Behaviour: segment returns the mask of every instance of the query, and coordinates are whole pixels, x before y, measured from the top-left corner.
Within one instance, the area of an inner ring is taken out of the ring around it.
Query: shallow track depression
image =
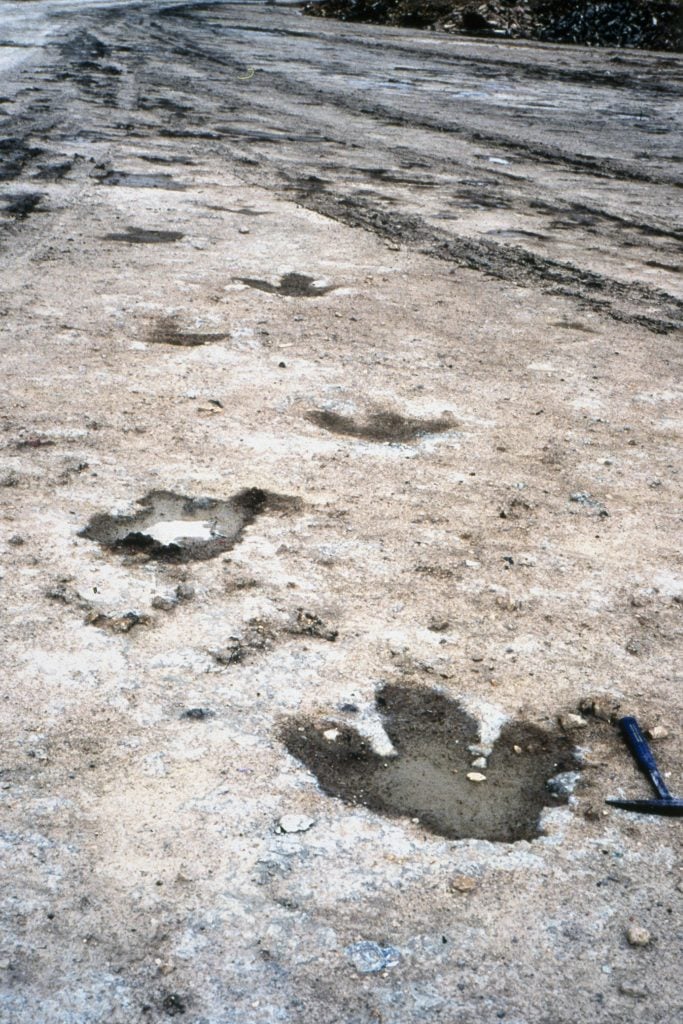
[[[605,799],[648,796],[615,725],[621,715],[636,715],[674,792],[682,789],[680,652],[683,584],[679,566],[681,401],[680,55],[468,38],[310,18],[284,3],[0,1],[0,589],[4,660],[0,683],[0,1020],[26,1024],[390,1024],[672,1024],[680,1001],[680,822],[611,808]]]

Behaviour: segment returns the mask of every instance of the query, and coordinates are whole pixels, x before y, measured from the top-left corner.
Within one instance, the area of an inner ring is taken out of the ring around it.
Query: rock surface
[[[680,531],[680,167],[676,131],[682,74],[677,55],[575,49],[325,21],[276,5],[0,0],[0,453],[2,629],[0,811],[0,1020],[20,1024],[348,1024],[521,1021],[525,1024],[668,1024],[680,993],[680,822],[606,809],[606,796],[650,794],[611,721],[614,708],[670,730],[656,747],[660,768],[682,789],[680,651],[683,584],[675,563]],[[423,695],[421,739],[440,726],[427,712],[456,703],[470,723],[456,756],[454,736],[411,749],[410,771],[378,810],[362,802],[366,773],[345,773],[359,788],[331,796],[282,741],[283,722],[313,721],[333,749],[347,735],[360,737],[377,780],[400,760],[375,702],[387,685]],[[225,502],[250,488],[298,499],[296,512],[269,504],[210,559],[149,558],[150,550],[109,548],[80,533],[96,514],[128,518],[150,492]],[[484,825],[492,803],[509,812],[492,779],[532,779],[537,809],[526,839],[447,838],[427,829],[413,784],[434,756],[449,804],[451,756],[474,820]],[[562,735],[562,748],[580,747],[582,781],[568,804],[548,791],[543,739],[591,698],[585,727]],[[86,623],[89,612],[121,618],[131,611],[150,620],[123,631]],[[624,933],[634,921],[654,936],[651,947],[631,948]],[[316,821],[302,833],[274,829],[288,814]],[[473,758],[486,756],[487,783],[466,782]],[[580,492],[603,502],[608,518],[568,498]],[[159,595],[175,606],[150,609]]]

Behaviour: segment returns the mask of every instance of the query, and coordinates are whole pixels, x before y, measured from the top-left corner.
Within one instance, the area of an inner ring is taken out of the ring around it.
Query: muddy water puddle
[[[275,494],[256,488],[243,490],[226,500],[203,497],[192,498],[167,491],[153,491],[139,501],[140,511],[130,516],[102,513],[94,515],[79,535],[97,542],[105,548],[121,553],[141,553],[151,560],[178,562],[211,559],[232,548],[241,538],[243,531],[259,515],[268,511],[291,511],[299,506],[297,499]]]
[[[422,419],[404,416],[391,411],[377,411],[360,418],[325,410],[313,410],[305,414],[305,418],[310,422],[330,432],[380,443],[408,443],[426,435],[442,433],[456,428],[456,421],[450,414],[438,418]]]
[[[545,807],[566,803],[567,793],[559,786],[547,786],[555,776],[579,770],[571,742],[562,734],[551,734],[530,723],[515,721],[505,724],[488,758],[482,757],[477,723],[459,704],[436,691],[390,684],[379,690],[375,703],[395,752],[390,756],[377,754],[364,736],[346,723],[329,719],[317,721],[305,717],[288,719],[279,734],[289,753],[314,774],[323,792],[352,805],[361,805],[390,818],[406,817],[430,832],[451,839],[478,839],[510,843],[540,836],[539,816]]]

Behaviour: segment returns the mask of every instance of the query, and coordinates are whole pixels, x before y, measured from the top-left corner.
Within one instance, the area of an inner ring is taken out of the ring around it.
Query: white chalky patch
[[[163,521],[144,528],[141,532],[163,545],[170,545],[184,539],[191,539],[208,541],[218,535],[214,530],[211,523],[207,521],[181,520]]]
[[[464,697],[460,699],[460,703],[469,714],[476,719],[479,725],[480,741],[477,747],[477,751],[481,756],[490,754],[497,739],[504,725],[508,720],[509,716],[504,713],[499,707],[470,697]]]

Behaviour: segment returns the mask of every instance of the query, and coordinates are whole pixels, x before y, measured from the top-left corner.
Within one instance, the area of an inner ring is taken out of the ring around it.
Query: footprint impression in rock
[[[553,776],[579,768],[570,740],[560,734],[552,734],[524,721],[511,721],[503,727],[485,767],[476,770],[486,781],[468,780],[479,739],[477,722],[454,701],[435,691],[388,683],[379,692],[375,701],[396,753],[388,757],[377,754],[357,730],[339,721],[292,718],[283,725],[280,735],[288,751],[315,775],[323,791],[350,804],[359,804],[386,816],[416,818],[426,830],[451,839],[471,838],[502,842],[534,839],[540,834],[539,815],[543,808],[566,802],[567,796],[554,796],[546,784]]]
[[[267,280],[241,277],[234,279],[254,289],[270,293],[293,297],[319,297],[332,290],[334,286],[316,285],[316,279],[308,275],[292,272],[282,276],[278,284],[274,285]]]
[[[381,410],[369,413],[363,419],[345,415],[329,410],[317,409],[306,412],[305,417],[309,422],[330,432],[379,443],[408,443],[430,434],[437,434],[452,430],[458,425],[451,413],[446,413],[440,417],[424,419],[404,416],[396,412]]]
[[[265,511],[293,511],[300,506],[298,499],[252,488],[239,492],[227,500],[202,497],[193,498],[165,491],[152,491],[138,502],[142,510],[133,515],[96,514],[78,535],[98,542],[106,548],[123,553],[140,553],[153,560],[179,562],[211,559],[232,548],[240,539],[245,528]]]

